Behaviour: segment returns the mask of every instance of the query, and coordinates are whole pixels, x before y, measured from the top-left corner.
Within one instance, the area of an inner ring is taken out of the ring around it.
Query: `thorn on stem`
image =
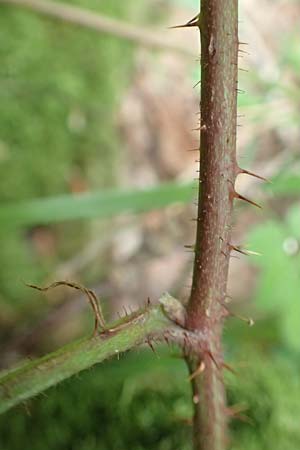
[[[211,351],[209,350],[205,350],[204,353],[207,354],[214,364],[215,364],[216,368],[220,370],[220,367]]]
[[[231,251],[235,251],[244,255],[248,256],[248,253],[239,246],[235,245],[229,244],[229,248]]]
[[[146,339],[148,340],[146,342],[154,354],[157,355],[157,354],[152,343],[150,339]]]
[[[238,199],[242,200],[250,204],[259,208],[259,209],[263,209],[262,208],[260,205],[253,201],[245,197],[240,194],[238,194],[235,190],[234,193],[234,197]]]
[[[254,425],[253,421],[246,415],[241,413],[247,410],[247,408],[243,406],[239,405],[232,405],[234,406],[227,407],[226,410],[226,414],[233,419],[237,419],[244,422],[251,424],[249,425]]]
[[[250,327],[254,326],[255,323],[253,319],[251,318],[247,318],[234,313],[229,311],[230,310],[228,310],[230,314],[231,317],[236,318],[242,321],[247,323],[249,326]]]
[[[247,256],[253,255],[260,256],[261,256],[261,254],[257,252],[245,249],[244,249],[240,246],[239,245],[235,245],[229,244],[230,251],[231,250],[238,252]]]
[[[252,176],[266,182],[271,183],[271,181],[264,177],[247,170],[246,169],[238,168],[239,173],[242,174],[246,174],[250,176]]]
[[[199,375],[204,372],[205,368],[205,364],[202,360],[201,362],[196,370],[191,374],[190,375],[188,378],[189,381],[191,381]]]
[[[193,397],[193,402],[195,405],[199,403],[200,399],[199,395],[197,394],[196,393]]]
[[[198,27],[199,29],[199,14],[197,14],[197,15],[187,22],[187,23],[179,25],[168,27],[171,29],[183,28],[194,27]]]
[[[222,368],[226,369],[227,370],[235,375],[237,375],[237,373],[233,367],[227,363],[223,362],[222,364]]]
[[[245,54],[250,55],[250,53],[244,50],[240,49],[238,49],[239,52]]]
[[[165,333],[164,335],[164,339],[167,345],[170,346],[170,342],[168,337]]]

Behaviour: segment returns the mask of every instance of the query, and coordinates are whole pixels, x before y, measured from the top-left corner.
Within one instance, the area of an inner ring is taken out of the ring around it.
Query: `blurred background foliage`
[[[44,284],[57,279],[72,279],[90,286],[100,295],[108,317],[137,306],[149,296],[154,300],[166,288],[186,301],[191,270],[191,257],[182,246],[194,242],[194,226],[188,219],[194,215],[193,197],[196,153],[185,151],[198,145],[196,131],[199,88],[191,89],[200,75],[192,54],[198,55],[197,37],[193,30],[174,32],[171,39],[188,49],[185,55],[164,49],[164,38],[171,35],[166,26],[184,22],[198,10],[198,0],[106,1],[70,2],[141,28],[145,27],[161,38],[161,49],[155,51],[119,38],[81,28],[0,3],[0,197],[0,238],[1,242],[0,305],[1,367],[5,368],[25,357],[39,355],[85,333],[92,321],[83,299],[63,290],[42,297],[25,287],[23,281]],[[241,0],[240,40],[250,44],[241,46],[240,75],[238,146],[240,165],[270,179],[272,183],[263,183],[243,175],[238,179],[238,191],[264,205],[262,212],[237,204],[234,231],[234,242],[263,255],[232,259],[229,283],[230,309],[239,316],[252,316],[257,324],[251,328],[234,318],[227,323],[225,334],[226,359],[238,373],[228,375],[228,395],[232,411],[240,411],[232,422],[232,449],[300,449],[299,417],[300,289],[300,108],[299,1]],[[174,350],[174,358],[165,348],[159,348],[157,357],[147,350],[127,355],[66,382],[35,400],[0,417],[0,444],[2,450],[27,449],[162,449],[190,449],[191,419],[190,393],[185,366]]]

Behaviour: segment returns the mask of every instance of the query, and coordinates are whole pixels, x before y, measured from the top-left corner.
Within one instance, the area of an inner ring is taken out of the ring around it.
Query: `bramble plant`
[[[228,418],[226,396],[222,371],[228,367],[224,361],[222,347],[223,322],[229,314],[226,305],[229,260],[232,252],[245,252],[241,247],[231,243],[233,204],[236,198],[257,206],[254,202],[235,192],[235,180],[240,173],[258,176],[239,167],[236,158],[237,96],[239,42],[238,37],[238,0],[201,0],[201,12],[185,24],[174,27],[195,27],[199,29],[201,42],[201,112],[199,157],[201,161],[199,175],[199,202],[198,206],[193,279],[189,302],[186,306],[168,294],[162,294],[156,304],[147,303],[144,307],[112,324],[106,324],[98,300],[92,290],[71,282],[59,281],[47,287],[30,286],[36,289],[45,290],[62,285],[81,290],[87,297],[95,317],[95,329],[93,335],[68,345],[39,359],[22,364],[16,368],[0,374],[0,411],[3,412],[65,379],[106,359],[146,343],[151,346],[156,342],[164,341],[174,343],[181,348],[189,369],[192,388],[192,401],[194,408],[194,450],[224,450],[228,444]]]

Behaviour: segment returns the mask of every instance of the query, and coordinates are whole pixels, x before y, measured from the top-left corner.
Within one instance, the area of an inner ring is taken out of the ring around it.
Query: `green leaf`
[[[262,257],[256,257],[252,259],[255,264],[261,267],[261,276],[258,285],[256,297],[257,305],[267,311],[277,311],[283,308],[283,302],[282,298],[285,294],[286,284],[285,271],[289,272],[289,267],[290,263],[283,251],[283,243],[285,236],[284,230],[278,222],[270,221],[258,227],[250,234],[249,239],[252,248],[256,251],[262,253]]]
[[[160,208],[176,203],[185,203],[190,202],[193,197],[194,193],[192,184],[179,184],[171,183],[157,186],[149,189],[141,190],[124,191],[118,190],[111,190],[73,195],[65,195],[4,205],[0,206],[0,222],[2,227],[27,226],[46,224],[60,222],[69,220],[86,219],[115,216],[126,213],[138,213]]]
[[[270,221],[254,229],[250,234],[249,238],[252,248],[262,253],[263,257],[253,259],[253,263],[257,265],[261,268],[255,299],[257,307],[269,314],[272,313],[279,316],[280,320],[279,324],[282,338],[287,346],[294,350],[300,351],[300,339],[299,335],[300,323],[300,257],[297,251],[297,240],[300,236],[300,209],[293,207],[288,213],[285,224],[277,221]]]
[[[277,195],[298,195],[299,197],[300,191],[300,176],[295,174],[284,174],[276,177],[272,179],[272,185],[267,186],[267,188]]]
[[[295,238],[300,239],[300,208],[299,204],[297,204],[289,209],[286,219],[287,224],[291,233]]]

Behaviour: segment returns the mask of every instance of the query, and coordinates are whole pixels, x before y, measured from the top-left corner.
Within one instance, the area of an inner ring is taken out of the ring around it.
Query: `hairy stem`
[[[190,299],[187,310],[187,325],[189,329],[207,331],[209,343],[205,351],[199,350],[198,355],[187,358],[191,372],[198,375],[193,377],[193,399],[195,408],[194,419],[194,450],[225,450],[227,438],[226,402],[222,371],[222,351],[221,338],[225,310],[222,305],[225,299],[230,253],[230,241],[234,193],[234,184],[237,173],[236,152],[237,81],[238,33],[238,0],[201,0],[201,133],[200,140],[201,158],[199,184],[199,200],[193,281]],[[203,370],[196,371],[200,366]]]
[[[181,322],[182,308],[180,302],[165,293],[160,299],[158,306],[149,306],[143,310],[140,310],[110,326],[106,331],[92,338],[88,337],[73,343],[34,361],[27,362],[13,370],[0,373],[0,413],[1,413],[65,379],[106,359],[115,356],[145,342],[158,339],[166,338],[180,343],[184,337],[185,330],[177,326],[174,322]]]

